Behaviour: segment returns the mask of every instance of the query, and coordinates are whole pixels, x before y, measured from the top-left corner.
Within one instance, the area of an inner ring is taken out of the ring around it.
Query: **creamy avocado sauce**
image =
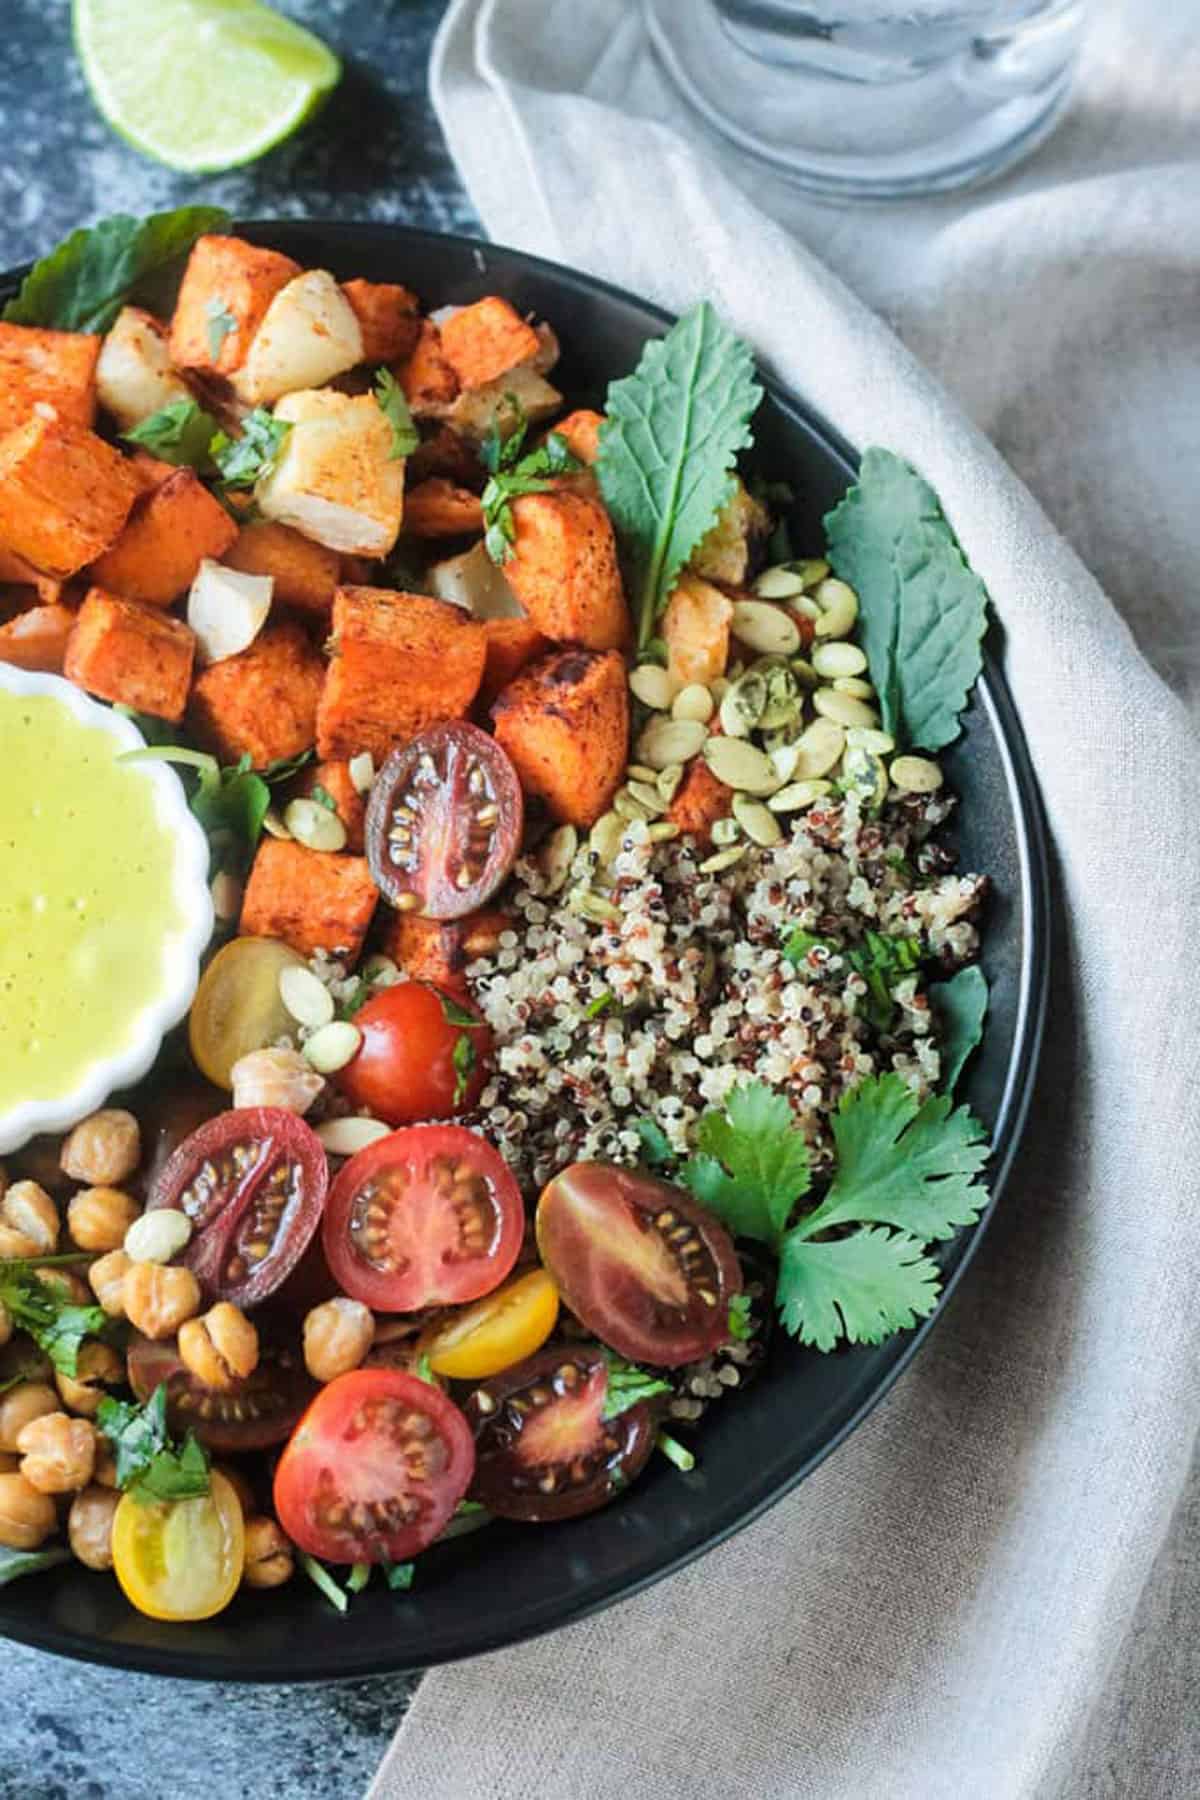
[[[176,840],[158,818],[154,790],[143,768],[120,764],[121,746],[109,732],[84,724],[52,695],[18,695],[0,689],[0,1113],[22,1102],[57,1099],[72,1092],[95,1061],[117,1054],[136,1037],[138,1016],[164,989],[167,945],[185,922],[175,890]]]

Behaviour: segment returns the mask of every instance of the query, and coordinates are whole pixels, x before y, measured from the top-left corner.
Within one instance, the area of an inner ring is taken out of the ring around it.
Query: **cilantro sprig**
[[[107,1397],[101,1401],[96,1418],[98,1428],[109,1440],[114,1457],[117,1486],[144,1504],[162,1503],[203,1496],[210,1488],[208,1454],[191,1432],[180,1445],[171,1438],[166,1419],[167,1384],[160,1383],[144,1406]]]
[[[290,422],[278,419],[264,407],[256,407],[243,418],[240,435],[234,438],[219,430],[210,441],[209,454],[219,471],[224,487],[232,489],[250,488],[274,466],[291,429]]]
[[[933,1312],[940,1290],[940,1272],[926,1250],[977,1219],[988,1197],[978,1179],[990,1152],[981,1126],[966,1107],[954,1108],[948,1093],[920,1101],[898,1074],[868,1077],[845,1094],[831,1124],[837,1154],[835,1175],[822,1200],[808,1211],[796,1212],[812,1187],[811,1156],[786,1098],[756,1081],[733,1090],[724,1109],[705,1113],[698,1129],[699,1154],[682,1167],[679,1179],[735,1233],[766,1243],[780,1258],[776,1302],[785,1327],[803,1343],[827,1352],[840,1342],[875,1344]]]
[[[0,1263],[0,1299],[14,1326],[27,1333],[58,1370],[71,1377],[76,1375],[79,1348],[86,1337],[103,1334],[112,1322],[98,1305],[79,1305],[65,1299],[58,1289],[38,1279],[31,1266],[23,1263]]]
[[[482,495],[486,550],[493,562],[501,566],[514,555],[515,526],[511,501],[522,496],[550,490],[554,476],[580,471],[584,466],[559,433],[551,432],[543,444],[526,454],[524,448],[530,423],[515,396],[506,397],[517,421],[514,428],[504,437],[494,422],[480,449],[480,457],[490,475]]]
[[[886,935],[867,929],[860,944],[844,944],[797,929],[784,941],[782,955],[798,967],[804,964],[813,948],[822,948],[841,957],[850,969],[866,982],[868,991],[863,1004],[864,1016],[878,1033],[890,1029],[896,1010],[894,991],[900,982],[919,968],[924,952],[920,937]]]
[[[605,1347],[600,1348],[607,1367],[607,1383],[601,1417],[605,1421],[618,1417],[635,1404],[670,1391],[670,1383],[638,1365],[627,1361]]]
[[[392,439],[389,460],[396,460],[413,454],[420,445],[420,433],[413,421],[405,394],[388,367],[380,367],[377,372],[373,396],[391,429]]]

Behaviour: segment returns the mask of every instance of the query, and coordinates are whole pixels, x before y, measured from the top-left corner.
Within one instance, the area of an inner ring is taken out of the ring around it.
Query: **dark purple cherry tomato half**
[[[517,774],[505,751],[491,736],[470,723],[454,721],[437,725],[388,755],[373,785],[365,820],[366,850],[372,873],[384,897],[401,911],[417,911],[431,919],[458,919],[483,905],[504,881],[518,852],[523,832],[523,795]]]
[[[743,1283],[733,1244],[723,1226],[685,1191],[640,1172],[599,1163],[577,1163],[555,1176],[540,1196],[535,1227],[540,1253],[568,1308],[605,1343],[630,1360],[673,1368],[705,1357],[728,1338],[729,1304]]]
[[[530,1522],[547,1522],[581,1515],[603,1506],[639,1474],[655,1446],[656,1414],[648,1403],[639,1402],[610,1419],[603,1418],[608,1379],[607,1363],[594,1345],[571,1345],[543,1351],[473,1389],[463,1409],[476,1438],[476,1470],[471,1495],[496,1516]]]
[[[167,1416],[170,1429],[178,1435],[193,1430],[201,1442],[220,1456],[268,1448],[285,1440],[315,1393],[317,1385],[307,1374],[298,1346],[259,1319],[260,1357],[253,1374],[221,1390],[212,1389],[197,1380],[180,1360],[174,1339],[157,1343],[134,1333],[127,1352],[128,1380],[139,1401],[146,1402],[163,1381],[167,1386]]]
[[[318,1229],[328,1183],[327,1154],[311,1129],[295,1114],[280,1108],[246,1108],[224,1112],[187,1137],[162,1168],[148,1200],[148,1208],[170,1207],[183,1211],[192,1221],[194,1232],[183,1259],[201,1284],[206,1300],[220,1299],[245,1307],[260,1304],[278,1288],[297,1265]]]

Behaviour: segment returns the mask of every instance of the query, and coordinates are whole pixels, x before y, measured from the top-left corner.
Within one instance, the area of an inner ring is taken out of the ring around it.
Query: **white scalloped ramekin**
[[[50,1100],[25,1102],[0,1113],[0,1153],[11,1153],[37,1134],[63,1132],[103,1104],[110,1094],[139,1080],[152,1068],[167,1031],[185,1015],[198,985],[200,961],[213,933],[213,911],[208,882],[209,850],[205,834],[191,813],[179,778],[167,764],[145,763],[136,770],[153,788],[158,819],[173,837],[176,850],[174,869],[175,895],[184,924],[171,935],[161,994],[136,1017],[134,1034],[118,1054],[96,1061],[72,1093]],[[58,676],[27,672],[0,661],[0,688],[14,694],[52,695],[84,724],[107,731],[125,751],[144,748],[145,741],[130,720],[87,697],[82,691]],[[3,746],[0,742],[0,780],[4,779]]]

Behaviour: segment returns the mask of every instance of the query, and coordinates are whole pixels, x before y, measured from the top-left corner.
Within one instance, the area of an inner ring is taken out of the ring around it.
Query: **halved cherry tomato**
[[[245,1306],[261,1303],[284,1281],[303,1255],[318,1226],[328,1183],[328,1160],[319,1139],[298,1116],[282,1108],[251,1108],[226,1111],[190,1135],[163,1167],[147,1202],[147,1208],[172,1207],[186,1212],[195,1230],[184,1257],[207,1296]]]
[[[469,1111],[475,1105],[486,1078],[492,1051],[492,1033],[472,1006],[423,982],[397,982],[374,997],[355,1013],[354,1022],[363,1036],[357,1055],[336,1075],[337,1084],[353,1103],[395,1127]]]
[[[505,751],[491,736],[467,722],[453,721],[435,726],[388,755],[372,787],[365,823],[366,850],[372,873],[386,899],[402,909],[418,908],[426,918],[449,919],[463,916],[484,904],[505,879],[518,851],[523,831],[523,795],[517,774]]]
[[[161,1383],[166,1382],[168,1424],[176,1434],[192,1430],[204,1445],[221,1455],[266,1448],[284,1441],[315,1394],[316,1385],[306,1372],[300,1352],[260,1314],[256,1316],[260,1343],[259,1361],[251,1375],[217,1391],[198,1381],[181,1361],[175,1340],[155,1342],[134,1333],[127,1349],[128,1380],[138,1399],[145,1403]]]
[[[295,1026],[283,1005],[279,990],[279,975],[286,966],[303,965],[303,958],[286,944],[270,938],[237,937],[222,947],[208,964],[194,997],[189,1017],[189,1042],[193,1058],[203,1074],[218,1086],[231,1091],[233,1066],[244,1054],[269,1046]]]
[[[335,1563],[403,1561],[423,1550],[441,1533],[468,1488],[474,1468],[474,1449],[470,1430],[459,1409],[435,1386],[400,1370],[359,1370],[338,1377],[323,1388],[300,1422],[280,1460],[274,1483],[275,1510],[283,1530],[303,1551]]]
[[[432,1305],[461,1303],[491,1292],[511,1271],[523,1240],[524,1214],[520,1191],[507,1165],[483,1138],[459,1126],[418,1126],[391,1133],[349,1159],[335,1179],[324,1214],[323,1241],[329,1265],[344,1292],[380,1312],[411,1312]]]
[[[420,1346],[435,1373],[455,1380],[484,1380],[526,1359],[542,1346],[555,1327],[559,1309],[558,1293],[550,1276],[541,1268],[516,1278],[463,1311],[457,1312],[422,1335]]]
[[[485,1384],[469,1396],[464,1409],[476,1437],[476,1472],[471,1495],[497,1516],[536,1523],[576,1516],[603,1506],[641,1471],[653,1448],[657,1426],[652,1406],[640,1401],[607,1421],[603,1416],[608,1380],[607,1364],[597,1347],[574,1345],[545,1350]]]
[[[113,1566],[119,1582],[130,1603],[152,1619],[193,1622],[211,1617],[229,1604],[241,1581],[244,1561],[243,1509],[233,1486],[222,1474],[211,1470],[209,1494],[165,1503],[146,1503],[129,1493],[123,1496],[114,1514],[112,1533]]]
[[[538,1248],[568,1307],[597,1336],[627,1358],[670,1368],[703,1358],[728,1338],[729,1303],[743,1283],[734,1247],[724,1227],[684,1191],[642,1173],[598,1163],[578,1163],[556,1175],[540,1197],[536,1221]]]

